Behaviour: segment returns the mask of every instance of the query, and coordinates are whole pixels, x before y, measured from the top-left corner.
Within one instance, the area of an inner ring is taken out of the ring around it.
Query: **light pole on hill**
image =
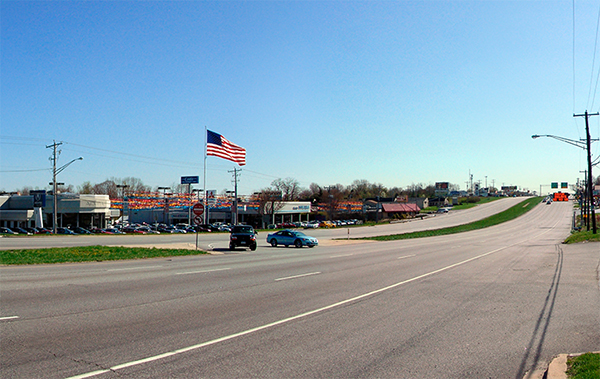
[[[591,216],[589,213],[587,217],[591,217],[593,234],[597,233],[594,205],[593,190],[593,183],[591,151],[591,142],[599,140],[597,139],[591,139],[589,129],[589,122],[588,120],[589,116],[596,116],[600,113],[589,114],[587,111],[585,113],[580,115],[574,114],[574,117],[585,117],[586,127],[586,137],[585,141],[577,141],[562,137],[551,135],[533,135],[532,138],[534,139],[542,137],[546,137],[553,138],[578,147],[587,150],[587,160],[588,164],[587,181],[587,193],[590,203]],[[588,222],[588,232],[590,227]]]

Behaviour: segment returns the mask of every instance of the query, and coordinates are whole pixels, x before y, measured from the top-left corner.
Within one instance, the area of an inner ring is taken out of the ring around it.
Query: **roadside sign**
[[[34,208],[36,208],[45,207],[46,203],[46,191],[44,190],[37,190],[33,191],[30,191],[30,193],[33,197]]]
[[[200,216],[195,216],[193,219],[193,223],[196,225],[202,225],[203,221],[203,218]]]
[[[192,208],[192,212],[197,216],[201,216],[204,212],[204,205],[201,203],[195,203]]]
[[[198,184],[199,182],[199,176],[182,176],[181,179],[181,184]]]

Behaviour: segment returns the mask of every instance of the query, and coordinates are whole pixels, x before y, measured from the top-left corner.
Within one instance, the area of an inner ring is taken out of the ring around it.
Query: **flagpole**
[[[203,180],[204,196],[203,203],[204,201],[204,208],[205,212],[204,217],[204,224],[208,224],[209,219],[208,214],[207,192],[206,181],[206,174],[207,152],[207,126],[205,126],[205,132],[204,134],[205,138],[204,159],[204,176]]]

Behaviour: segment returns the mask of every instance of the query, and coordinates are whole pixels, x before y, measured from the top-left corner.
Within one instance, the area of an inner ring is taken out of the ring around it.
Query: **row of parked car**
[[[136,224],[124,225],[116,224],[111,227],[105,228],[91,228],[75,227],[71,228],[61,227],[57,228],[57,234],[68,235],[80,235],[103,234],[115,235],[118,234],[150,234],[173,233],[192,233],[201,232],[224,231],[230,232],[228,228],[221,225],[210,225],[190,226],[186,224],[171,225],[161,224],[147,225],[149,224]],[[0,234],[7,235],[26,235],[49,234],[53,234],[53,230],[48,228],[24,228],[16,227],[10,228],[4,227],[0,227]]]
[[[54,234],[53,229],[47,228],[41,228],[27,227],[23,228],[19,227],[14,227],[10,228],[4,227],[0,227],[0,234],[9,235],[26,235],[49,234]],[[98,228],[88,229],[77,227],[71,229],[69,228],[60,227],[56,229],[56,234],[70,235],[87,234],[97,234],[101,233],[116,234],[109,231],[112,229],[100,229]]]
[[[354,219],[350,220],[317,221],[317,220],[306,222],[291,222],[293,223],[285,222],[276,224],[272,224],[267,227],[270,229],[284,229],[303,228],[307,229],[328,228],[340,227],[350,225],[355,225],[362,224],[363,220]]]
[[[321,221],[312,221],[307,223],[301,226],[307,229],[312,228],[331,228],[362,224],[363,220],[353,219],[351,220],[337,220],[327,221],[329,220]]]
[[[0,227],[0,234],[5,235],[22,235],[45,234],[51,234],[54,232],[50,229],[44,228],[26,228],[14,227],[10,228],[4,227]]]

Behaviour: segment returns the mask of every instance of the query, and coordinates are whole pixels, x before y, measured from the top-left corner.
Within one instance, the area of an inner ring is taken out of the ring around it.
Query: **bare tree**
[[[274,180],[271,184],[275,190],[280,192],[284,201],[291,201],[298,200],[301,190],[300,185],[299,187],[299,182],[295,179],[289,177],[285,179],[278,179]]]
[[[34,189],[28,186],[25,186],[20,189],[17,190],[18,193],[24,196],[29,195],[31,190],[33,190]]]
[[[379,196],[386,196],[387,192],[386,187],[379,183],[371,183],[364,179],[359,180],[355,180],[349,187],[348,196],[354,199],[358,199],[373,198]]]
[[[80,194],[93,194],[93,185],[88,181],[84,182],[84,183],[77,187],[77,192]]]
[[[267,188],[262,190],[256,194],[256,200],[259,204],[259,212],[261,216],[270,215],[270,219],[273,224],[275,212],[279,210],[283,207],[283,203],[282,196],[281,192],[275,189],[271,188]],[[264,229],[264,218],[263,221],[262,219]]]
[[[335,212],[339,205],[344,199],[344,186],[340,184],[336,184],[335,186],[331,186],[324,188],[322,202],[327,202],[328,206],[328,216],[329,220],[334,220]]]
[[[92,188],[92,194],[102,194],[109,195],[110,199],[118,198],[120,194],[119,193],[117,185],[114,181],[110,179],[98,184],[95,184]]]
[[[128,186],[127,189],[128,192],[138,192],[136,193],[150,192],[152,187],[145,185],[141,179],[133,177],[127,177],[123,179],[111,178],[114,182],[119,184]]]

